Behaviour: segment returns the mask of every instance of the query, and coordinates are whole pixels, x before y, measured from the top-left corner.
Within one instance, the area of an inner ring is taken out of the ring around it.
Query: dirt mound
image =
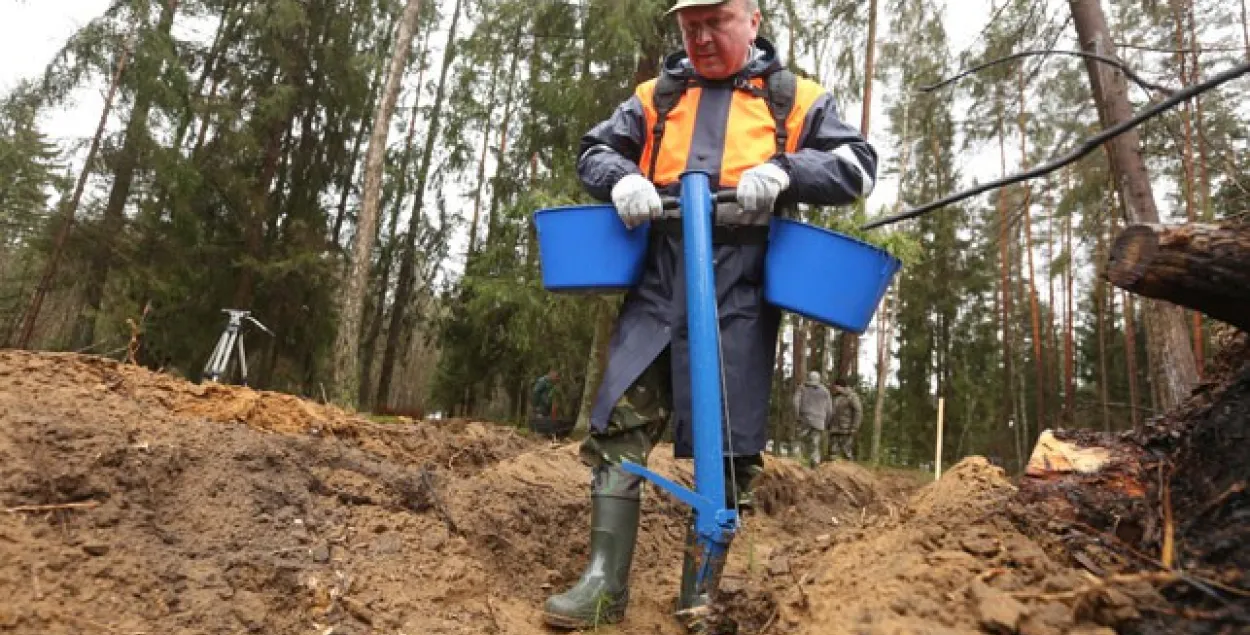
[[[1051,559],[1036,543],[1018,531],[1006,513],[1016,491],[1001,470],[981,458],[969,458],[956,465],[939,480],[916,493],[898,516],[877,516],[866,526],[817,541],[813,549],[798,554],[796,580],[782,602],[779,618],[788,632],[817,634],[860,633],[1020,633],[1036,635],[1094,632],[1103,625],[1114,625],[1130,616],[1106,610],[1096,599],[1087,606],[1077,602],[1087,581],[1068,567]]]
[[[291,397],[226,386],[200,385],[91,357],[2,352],[0,356],[0,509],[0,587],[9,600],[0,609],[0,632],[31,633],[115,632],[213,633],[544,633],[535,610],[545,596],[575,580],[586,560],[589,477],[572,444],[554,445],[505,428],[463,420],[387,426]],[[837,516],[887,498],[865,470],[829,465],[814,473],[770,458],[760,490],[770,510],[748,518],[725,578],[730,588],[737,579],[747,620],[762,622],[773,611],[773,586],[747,587],[778,542],[808,539]],[[678,633],[671,614],[687,510],[649,488],[633,577],[636,589],[626,632]],[[660,449],[651,467],[689,485],[690,466]]]
[[[576,580],[586,559],[589,475],[572,444],[553,444],[505,427],[466,421],[377,424],[332,408],[241,388],[195,385],[146,371],[86,357],[5,352],[0,354],[0,595],[0,633],[137,633],[408,634],[547,633],[536,610],[546,596]],[[908,500],[916,475],[875,472],[842,461],[811,470],[768,456],[756,498],[730,554],[722,586],[729,613],[747,633],[1077,633],[1079,625],[1116,624],[1129,613],[1117,595],[1090,591],[1088,581],[1053,560],[1012,525],[1004,510],[1014,488],[984,460],[967,460]],[[674,635],[682,632],[671,616],[688,510],[648,487],[632,578],[633,594],[626,622],[608,632]],[[678,482],[691,483],[691,466],[661,447],[653,456],[652,468]]]
[[[69,354],[43,353],[35,355],[14,351],[0,351],[0,380],[10,384],[10,390],[67,391],[63,396],[94,399],[116,395],[155,408],[172,415],[190,418],[201,418],[220,423],[243,423],[259,429],[289,434],[317,431],[351,434],[355,427],[370,422],[334,407],[317,404],[288,395],[220,384],[191,384],[179,378],[103,358]]]

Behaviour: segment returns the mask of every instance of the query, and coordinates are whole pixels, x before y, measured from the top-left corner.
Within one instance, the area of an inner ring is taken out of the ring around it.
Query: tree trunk
[[[488,91],[489,97],[483,129],[481,150],[479,159],[473,199],[473,210],[472,219],[469,230],[469,238],[466,250],[466,263],[472,258],[477,248],[478,232],[482,208],[481,196],[486,178],[486,165],[492,124],[494,120],[493,116],[496,105],[496,87],[500,62],[497,56],[493,61],[492,65]],[[512,56],[514,60],[518,57],[517,53],[521,34],[518,28],[512,49]]]
[[[578,432],[588,432],[593,404],[605,369],[608,355],[608,347],[615,322],[614,304],[600,301],[595,305],[596,326],[588,356],[584,384],[574,430]]]
[[[408,0],[394,45],[384,94],[376,112],[366,158],[364,182],[364,197],[354,241],[351,261],[338,302],[339,321],[335,341],[333,359],[327,380],[331,387],[332,400],[339,404],[354,405],[358,395],[359,369],[358,349],[360,340],[362,316],[380,203],[385,154],[392,115],[398,98],[420,8],[421,0]]]
[[[35,326],[45,297],[56,275],[69,233],[75,221],[76,214],[104,132],[121,79],[134,46],[139,29],[137,27],[128,37],[119,58],[107,92],[98,125],[70,200],[65,204],[62,224],[54,240],[52,251],[25,315],[23,326],[15,347],[23,349],[29,348]]]
[[[413,208],[402,254],[397,288],[380,372],[376,404],[387,404],[395,365],[400,351],[406,314],[413,295],[416,279],[416,236],[420,230],[427,180],[432,162],[434,147],[439,136],[442,111],[448,75],[456,54],[456,31],[460,17],[463,0],[456,0],[450,24],[430,122],[426,132],[426,141],[418,171]]]
[[[1193,352],[1181,312],[1172,307],[1155,303],[1146,314],[1147,339],[1154,361],[1153,366],[1162,406],[1169,409],[1184,400],[1198,380]],[[1159,223],[1159,216],[1153,196],[1152,187],[1140,149],[1140,137],[1136,130],[1131,130],[1106,143],[1118,187],[1123,189],[1129,220],[1139,223]],[[1085,60],[1092,90],[1105,128],[1127,121],[1134,115],[1128,98],[1126,81],[1122,74],[1106,71],[1104,66],[1093,60]],[[1068,0],[1082,49],[1088,52],[1114,56],[1114,48],[1099,0]]]
[[[1027,256],[1028,293],[1029,297],[1036,379],[1036,418],[1039,430],[1046,426],[1045,393],[1045,381],[1039,301],[1035,278],[1034,247],[1032,229],[1031,200],[1031,187],[1027,181],[1024,183],[1023,206],[1024,211],[1023,224],[1025,236],[1024,249]],[[1025,80],[1022,64],[1018,74],[1018,104],[1017,127],[1020,138],[1020,171],[1028,168],[1027,143],[1027,131],[1025,107]]]
[[[1106,277],[1118,287],[1148,297],[1160,299],[1196,310],[1245,330],[1250,330],[1250,230],[1235,227],[1201,224],[1189,224],[1180,226],[1134,225],[1124,230],[1113,243]]]
[[[997,207],[999,226],[1000,260],[1000,291],[1001,329],[1003,344],[1003,397],[1004,403],[1003,408],[1004,418],[1010,418],[1014,409],[1012,359],[1012,340],[1010,316],[1012,312],[1012,294],[1010,286],[1010,247],[1007,199],[1004,192],[1000,190]],[[1000,166],[1002,173],[1006,174],[1005,124],[1002,112],[1002,99],[999,95],[999,126]],[[1020,454],[1017,440],[1017,449],[1018,459]]]
[[[351,192],[356,167],[360,151],[364,143],[366,129],[373,130],[377,86],[381,82],[388,65],[378,63],[369,85],[369,97],[364,109],[366,114],[356,135],[353,144],[340,185],[340,197],[334,222],[331,232],[331,244],[337,246],[340,240],[342,229],[346,221],[347,207]],[[391,46],[393,29],[388,26],[380,48],[384,50]]]
[[[861,119],[861,135],[867,138],[870,132],[871,111],[873,94],[873,83],[875,75],[876,44],[878,13],[878,0],[870,0],[868,12],[868,30],[866,44],[864,80]],[[849,384],[856,373],[860,343],[860,338],[852,333],[839,333],[837,340],[837,362],[836,379]]]
[[[1250,62],[1250,18],[1248,18],[1246,0],[1241,0],[1242,27],[1243,33],[1244,43],[1246,51],[1246,59]]]
[[[772,455],[781,456],[781,445],[785,432],[785,422],[787,418],[787,405],[791,400],[785,396],[786,384],[784,380],[784,371],[786,355],[786,348],[782,338],[778,336],[776,347],[773,378],[771,389],[771,394],[781,398],[773,400],[773,409],[769,414],[776,413],[770,422],[771,428],[769,436],[773,442]]]
[[[1138,348],[1137,344],[1135,308],[1131,296],[1126,291],[1122,296],[1123,309],[1125,320],[1125,329],[1124,334],[1127,372],[1129,385],[1131,422],[1134,428],[1138,430],[1141,423],[1138,410],[1140,406],[1139,371],[1137,361]]]
[[[883,423],[884,399],[887,382],[890,342],[899,300],[897,287],[893,292],[886,295],[886,306],[880,309],[880,325],[878,337],[877,381],[874,408],[872,455],[872,463],[880,464]],[[900,139],[899,184],[900,192],[907,185],[910,172],[910,152],[911,144],[909,124],[910,120],[910,99],[905,99],[903,105],[903,124]],[[901,197],[895,201],[894,214],[901,210],[902,201]],[[876,7],[876,0],[872,0],[872,6]]]
[[[1074,331],[1075,327],[1074,310],[1074,285],[1073,264],[1075,257],[1072,241],[1072,218],[1070,214],[1065,219],[1065,234],[1066,250],[1068,255],[1065,276],[1066,291],[1065,306],[1065,359],[1064,368],[1065,386],[1064,401],[1065,420],[1068,425],[1073,425],[1075,416],[1074,408],[1075,402],[1075,352]]]
[[[893,313],[897,304],[897,290],[886,296],[885,306],[881,308],[879,317],[877,363],[876,391],[873,416],[873,431],[871,451],[871,460],[874,465],[879,465],[881,458],[881,447],[883,428],[883,416],[890,347],[893,325]]]
[[[382,257],[374,315],[369,324],[361,357],[360,379],[358,395],[360,407],[369,407],[373,396],[372,373],[377,345],[385,319],[388,293],[394,262],[399,218],[402,213],[406,196],[408,180],[407,174],[411,160],[420,100],[419,88],[414,96],[399,174],[400,178],[386,233],[387,242]],[[421,85],[419,71],[417,87]],[[425,53],[422,47],[422,58]]]
[[[96,251],[85,284],[84,294],[85,304],[79,314],[72,345],[76,349],[85,349],[94,343],[96,322],[102,303],[105,287],[125,220],[124,211],[139,162],[140,147],[146,141],[149,113],[153,98],[153,87],[147,79],[159,75],[161,65],[152,49],[154,45],[149,41],[142,43],[134,68],[137,81],[135,101],[125,133],[124,144],[118,155],[114,179],[103,215],[100,235],[92,243]],[[166,0],[157,28],[157,32],[162,38],[169,36],[177,6],[177,0]]]
[[[1102,415],[1103,431],[1109,434],[1112,430],[1109,405],[1109,379],[1107,355],[1107,333],[1109,289],[1103,277],[1099,276],[1095,282],[1094,301],[1096,312],[1096,323],[1098,343],[1099,384],[1100,400]],[[1106,227],[1100,224],[1098,228],[1095,257],[1097,271],[1106,271],[1107,257],[1106,253],[1107,239]]]
[[[1180,117],[1182,125],[1182,181],[1180,188],[1183,194],[1188,222],[1192,223],[1197,220],[1195,152],[1194,153],[1193,101],[1186,101],[1180,110]],[[1181,88],[1187,88],[1190,84],[1190,75],[1188,71],[1189,57],[1187,50],[1190,44],[1186,39],[1185,21],[1187,14],[1185,5],[1189,4],[1188,0],[1172,0],[1176,53]],[[1205,364],[1204,360],[1203,329],[1201,314],[1191,311],[1192,329],[1192,340],[1197,376],[1201,378]]]

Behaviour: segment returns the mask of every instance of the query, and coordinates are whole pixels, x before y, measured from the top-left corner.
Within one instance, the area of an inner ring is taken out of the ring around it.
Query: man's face
[[[757,35],[761,17],[759,10],[748,13],[742,0],[729,0],[719,5],[692,7],[680,10],[677,17],[686,51],[697,73],[708,79],[724,79],[733,75],[745,65],[750,47]]]

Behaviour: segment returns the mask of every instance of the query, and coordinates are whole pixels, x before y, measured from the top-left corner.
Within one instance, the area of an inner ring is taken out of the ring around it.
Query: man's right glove
[[[650,220],[661,216],[663,209],[661,198],[655,187],[650,181],[640,174],[629,174],[619,180],[611,192],[611,198],[619,216],[626,227],[632,229]]]

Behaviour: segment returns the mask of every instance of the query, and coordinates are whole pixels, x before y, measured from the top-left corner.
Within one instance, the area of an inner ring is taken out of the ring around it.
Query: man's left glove
[[[781,193],[790,186],[790,178],[784,169],[771,162],[766,162],[743,172],[737,188],[737,199],[743,213],[750,217],[766,216],[771,214],[775,202]]]

